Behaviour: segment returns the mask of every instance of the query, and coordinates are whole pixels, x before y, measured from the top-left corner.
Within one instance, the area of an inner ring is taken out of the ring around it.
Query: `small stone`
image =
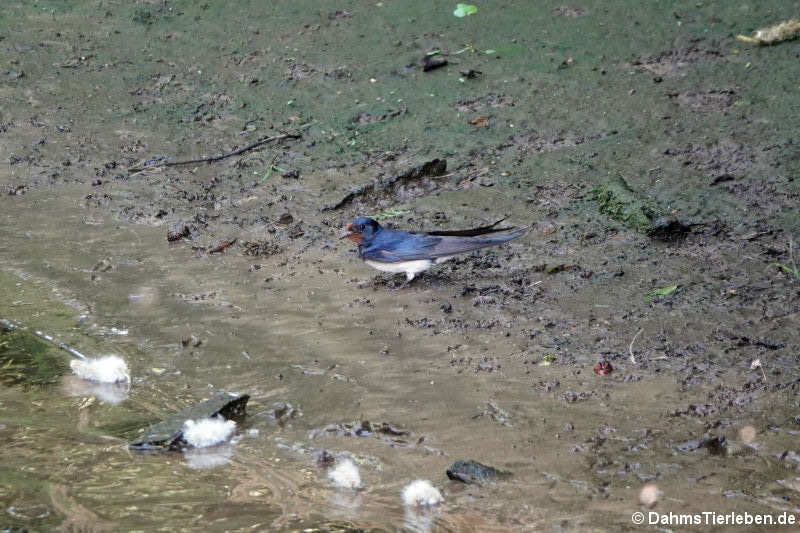
[[[491,466],[485,465],[473,460],[464,461],[455,461],[446,471],[448,478],[468,484],[475,484],[490,480],[501,479],[512,475],[508,472],[501,471]]]
[[[327,467],[332,466],[335,462],[335,457],[328,451],[323,449],[319,451],[315,454],[315,462],[318,467]]]
[[[427,56],[423,57],[422,62],[422,67],[424,72],[426,72],[439,68],[446,66],[448,64],[448,60],[444,57],[437,54],[438,55]]]
[[[190,232],[189,227],[185,223],[179,222],[171,227],[167,234],[167,239],[169,242],[173,242],[189,236]]]

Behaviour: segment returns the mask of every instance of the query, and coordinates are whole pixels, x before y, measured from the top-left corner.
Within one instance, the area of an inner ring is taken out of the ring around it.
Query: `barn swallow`
[[[499,228],[495,227],[502,219],[491,225],[467,230],[424,232],[402,231],[384,228],[375,220],[365,217],[361,217],[348,224],[343,238],[347,238],[357,243],[359,255],[367,264],[379,270],[394,273],[406,273],[407,284],[419,273],[452,258],[458,254],[504,243],[522,236],[529,230],[528,226],[519,228],[509,227]]]

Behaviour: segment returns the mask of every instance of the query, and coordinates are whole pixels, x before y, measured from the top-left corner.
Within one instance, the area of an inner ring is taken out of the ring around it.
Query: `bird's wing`
[[[479,236],[493,233],[509,231],[517,229],[513,227],[495,227],[506,218],[504,217],[489,225],[465,230],[449,230],[426,232],[418,232],[433,236],[460,236],[464,237]]]
[[[411,234],[414,238],[407,238],[396,242],[373,246],[363,251],[362,258],[385,262],[399,262],[426,259],[433,259],[450,256],[504,243],[519,237],[528,231],[528,227],[524,227],[515,231],[501,235],[494,235],[482,237],[458,236],[438,236],[418,234]]]
[[[434,248],[442,237],[435,237],[424,234],[390,230],[384,229],[370,246],[360,248],[360,254],[362,258],[382,262],[399,262],[416,259],[431,258],[430,254],[424,251]]]

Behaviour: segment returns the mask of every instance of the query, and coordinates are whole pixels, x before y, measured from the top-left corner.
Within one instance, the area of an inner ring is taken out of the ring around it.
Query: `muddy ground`
[[[656,483],[661,492],[656,512],[799,513],[800,351],[800,140],[797,136],[799,41],[757,48],[734,37],[798,15],[800,3],[774,0],[731,3],[525,2],[480,5],[477,15],[456,19],[453,6],[426,2],[96,1],[5,1],[0,9],[0,291],[0,316],[46,330],[90,353],[120,353],[135,375],[130,390],[112,398],[66,376],[49,385],[4,374],[0,400],[2,526],[8,530],[362,530],[477,531],[642,529],[630,522],[644,484]],[[502,247],[467,255],[431,270],[409,286],[362,263],[339,231],[356,215],[372,215],[397,228],[459,229],[497,221],[533,226],[528,235]],[[241,440],[210,458],[179,454],[131,455],[124,444],[143,426],[207,397],[216,389],[252,395]],[[314,456],[323,449],[362,465],[363,491],[334,490]],[[456,459],[474,459],[511,472],[510,478],[475,487],[448,480],[444,471]],[[418,477],[429,479],[444,492],[445,504],[427,513],[402,509],[401,486]],[[228,154],[258,141],[288,134],[298,138],[278,139],[212,163],[171,164]],[[592,372],[601,359],[614,366],[610,375]]]

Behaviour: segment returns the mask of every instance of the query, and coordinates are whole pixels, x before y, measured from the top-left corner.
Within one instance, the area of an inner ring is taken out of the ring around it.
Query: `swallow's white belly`
[[[435,264],[433,260],[416,260],[401,262],[388,263],[369,260],[365,260],[366,263],[372,267],[381,271],[395,273],[405,273],[409,281],[413,279],[415,275],[426,270]]]
[[[405,273],[408,281],[411,281],[417,274],[426,270],[436,264],[439,264],[450,259],[455,256],[446,256],[431,260],[425,259],[391,263],[387,262],[381,262],[370,260],[364,260],[368,265],[381,271],[393,273]]]

